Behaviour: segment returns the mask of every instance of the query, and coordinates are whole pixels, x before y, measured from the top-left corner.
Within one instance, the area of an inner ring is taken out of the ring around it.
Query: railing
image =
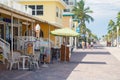
[[[20,11],[25,13],[33,15],[32,14],[32,9],[28,8],[25,8],[25,5],[22,5],[12,0],[0,0],[0,3],[12,8]]]
[[[1,38],[0,39],[0,46],[3,50],[3,57],[7,59],[8,58],[7,54],[10,53],[10,44]],[[5,61],[2,62],[5,63]]]
[[[66,4],[70,6],[71,4],[71,6],[75,5],[75,3],[71,1],[65,1]]]

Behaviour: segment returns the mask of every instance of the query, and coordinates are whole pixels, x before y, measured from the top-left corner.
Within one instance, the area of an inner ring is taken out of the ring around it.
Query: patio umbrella
[[[50,32],[52,35],[59,36],[72,37],[78,36],[80,34],[78,33],[73,30],[69,28],[63,28],[61,29],[56,29]]]
[[[73,30],[69,28],[64,28],[60,29],[56,29],[50,32],[52,35],[57,36],[70,37],[75,37],[79,35],[79,33],[78,33]],[[65,61],[66,59],[66,46],[65,48]]]

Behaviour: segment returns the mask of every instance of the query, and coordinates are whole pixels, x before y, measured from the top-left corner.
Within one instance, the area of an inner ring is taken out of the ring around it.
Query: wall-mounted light
[[[36,35],[37,39],[39,37],[40,31],[40,25],[38,23],[35,27]]]
[[[35,31],[40,31],[40,25],[38,23],[35,27]]]

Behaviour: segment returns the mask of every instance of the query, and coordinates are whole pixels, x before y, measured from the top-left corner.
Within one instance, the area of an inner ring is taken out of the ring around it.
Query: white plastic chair
[[[39,54],[34,54],[32,64],[36,65],[37,69],[39,69]]]
[[[21,53],[17,51],[13,51],[13,55],[12,57],[9,53],[8,56],[8,63],[7,68],[9,68],[9,70],[12,70],[14,64],[17,64],[18,70],[19,68],[19,58],[21,55]]]

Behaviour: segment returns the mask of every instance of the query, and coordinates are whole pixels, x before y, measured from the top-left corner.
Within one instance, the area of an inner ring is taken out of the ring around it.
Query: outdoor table
[[[29,57],[30,56],[22,55],[21,54],[20,58],[22,62],[22,67],[20,68],[19,66],[19,69],[24,69],[22,70],[29,69],[29,67],[25,67],[25,63],[27,59],[28,61]]]

